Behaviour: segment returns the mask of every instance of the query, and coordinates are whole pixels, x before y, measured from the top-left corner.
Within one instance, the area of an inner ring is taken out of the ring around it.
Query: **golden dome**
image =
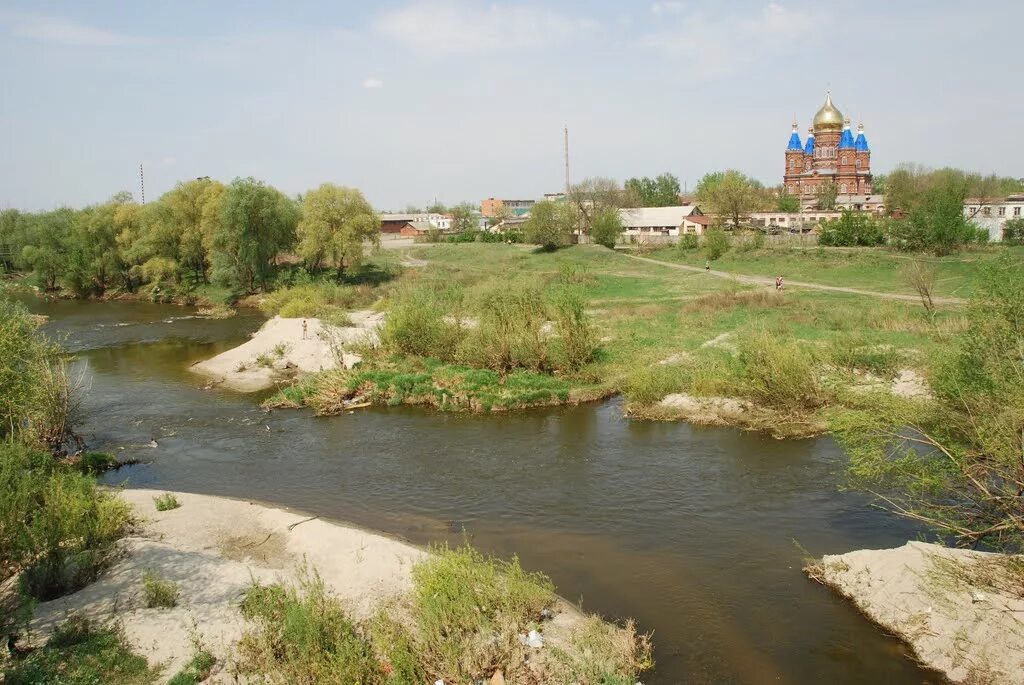
[[[839,110],[833,104],[829,94],[827,94],[825,104],[818,110],[813,119],[813,126],[816,131],[829,130],[842,130],[844,121],[843,116]]]

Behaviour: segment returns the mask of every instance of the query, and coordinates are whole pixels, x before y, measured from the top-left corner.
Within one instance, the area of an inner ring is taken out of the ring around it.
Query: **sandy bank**
[[[265,323],[247,342],[212,358],[192,365],[191,370],[209,377],[228,388],[241,392],[253,392],[272,387],[276,381],[287,379],[299,373],[309,373],[334,368],[339,362],[349,369],[362,359],[346,349],[347,345],[374,337],[383,317],[380,313],[366,310],[349,313],[351,326],[333,326],[314,318],[303,319],[274,317]],[[303,320],[308,324],[305,339],[302,330]]]
[[[1005,684],[1024,682],[1024,598],[1019,577],[1007,566],[1008,556],[947,548],[920,542],[909,542],[903,547],[885,550],[862,550],[840,555],[829,555],[807,569],[810,576],[849,599],[870,618],[908,643],[921,663],[945,673],[954,682]]]
[[[411,545],[380,535],[298,514],[245,501],[182,493],[175,494],[182,506],[166,512],[156,512],[152,499],[161,492],[146,490],[124,490],[121,496],[133,505],[142,522],[139,532],[124,540],[125,554],[99,580],[74,594],[37,605],[32,624],[34,642],[41,640],[72,611],[100,620],[117,617],[123,624],[129,643],[152,663],[167,663],[166,675],[174,674],[192,655],[190,637],[194,629],[219,657],[230,652],[229,646],[242,635],[245,624],[237,608],[244,592],[253,580],[267,582],[294,577],[295,568],[303,559],[316,568],[332,591],[340,598],[353,617],[361,620],[411,587],[411,567],[427,553]],[[147,570],[179,584],[179,604],[173,609],[148,609],[142,598],[142,575]]]

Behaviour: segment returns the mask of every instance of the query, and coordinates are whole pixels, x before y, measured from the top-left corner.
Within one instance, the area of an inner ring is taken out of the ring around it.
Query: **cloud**
[[[84,47],[103,47],[133,45],[148,43],[147,39],[127,35],[79,23],[63,17],[17,12],[0,11],[0,25],[7,26],[10,34],[14,36],[47,43],[69,46]]]
[[[679,14],[683,12],[685,8],[684,3],[676,0],[665,0],[667,1],[656,2],[652,3],[650,7],[651,12],[656,15]]]
[[[368,89],[378,89],[383,88],[384,84],[382,80],[375,78],[370,77],[364,80],[362,84],[363,88]]]
[[[805,51],[823,35],[815,27],[825,28],[830,22],[829,17],[823,14],[789,7],[778,2],[768,2],[755,11],[714,11],[710,13],[698,9],[688,10],[679,3],[679,10],[668,24],[642,37],[640,41],[642,45],[666,54],[687,58],[704,78],[728,75],[744,66],[794,51]]]
[[[436,55],[466,54],[521,49],[566,40],[594,29],[598,24],[590,19],[573,17],[541,7],[522,4],[494,4],[483,8],[455,0],[415,0],[403,7],[385,12],[377,16],[373,26],[379,34],[397,41],[418,52]]]

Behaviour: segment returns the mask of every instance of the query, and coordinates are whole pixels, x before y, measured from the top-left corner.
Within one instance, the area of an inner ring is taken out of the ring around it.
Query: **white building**
[[[988,231],[990,241],[997,242],[1003,239],[1006,221],[1012,219],[1019,219],[1024,218],[1024,194],[1015,194],[1002,199],[990,200],[984,200],[977,198],[968,198],[964,204],[964,215],[978,226]]]
[[[802,233],[809,232],[824,221],[839,219],[842,215],[841,211],[806,210],[802,212],[753,212],[748,215],[750,226],[767,230],[778,229],[796,233]]]
[[[624,230],[624,235],[645,237],[662,236],[677,236],[685,234],[702,235],[708,223],[707,219],[695,204],[680,206],[636,208],[624,208],[619,210]]]

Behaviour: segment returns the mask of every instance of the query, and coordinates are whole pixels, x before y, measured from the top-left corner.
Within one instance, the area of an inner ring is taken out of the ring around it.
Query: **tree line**
[[[7,247],[12,268],[31,273],[41,288],[48,290],[63,289],[77,296],[102,295],[113,289],[134,292],[144,285],[169,285],[183,289],[213,282],[243,293],[268,288],[280,254],[294,252],[312,273],[332,269],[338,277],[362,264],[365,242],[379,239],[379,217],[359,190],[327,183],[295,199],[254,178],[237,178],[228,185],[206,178],[180,182],[156,201],[142,205],[126,192],[118,193],[107,202],[79,209],[65,208],[35,213],[6,210],[0,213],[0,244]]]

